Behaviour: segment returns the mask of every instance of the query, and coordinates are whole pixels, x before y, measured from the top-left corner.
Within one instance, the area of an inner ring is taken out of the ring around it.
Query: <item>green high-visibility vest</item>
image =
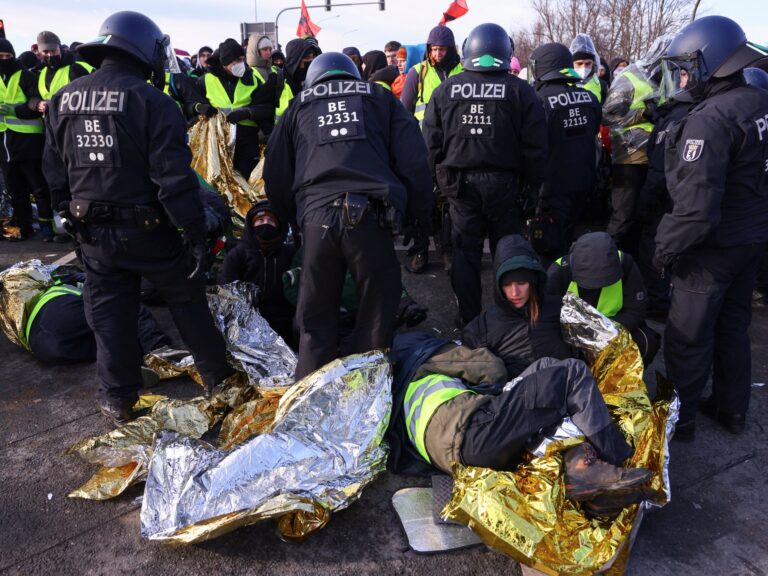
[[[610,319],[620,312],[623,307],[623,285],[621,277],[618,281],[608,286],[601,288],[598,299],[597,310]],[[567,291],[579,297],[579,287],[574,281],[570,281]],[[562,257],[556,260],[557,265],[562,266]],[[619,250],[619,259],[623,262],[623,253]]]
[[[218,77],[213,74],[209,73],[205,75],[206,96],[211,105],[225,113],[228,113],[235,109],[246,107],[252,103],[252,94],[264,81],[260,74],[256,71],[252,69],[254,82],[251,86],[244,84],[239,78],[234,94],[234,99],[231,100]],[[252,120],[244,120],[237,123],[246,126],[256,127],[257,123]]]
[[[44,67],[39,76],[38,83],[39,92],[43,100],[50,100],[56,92],[69,83],[70,66],[66,65],[55,71],[53,78],[50,83],[50,87],[46,88],[47,80],[50,69],[49,67]]]
[[[17,118],[15,112],[11,111],[8,115],[4,116],[0,115],[0,133],[9,130],[19,133],[32,134],[43,134],[43,123],[42,118],[27,120]],[[28,99],[20,87],[21,69],[12,75],[6,85],[0,77],[0,103],[10,104],[14,105],[27,103]]]
[[[624,71],[622,76],[629,80],[633,87],[633,100],[630,106],[630,110],[640,110],[645,109],[644,100],[653,93],[653,88],[645,81],[639,78],[633,73],[629,71]],[[627,128],[623,128],[618,132],[624,132],[630,129],[641,129],[649,133],[653,130],[653,124],[649,122],[643,122]]]
[[[420,80],[417,90],[417,98],[415,104],[414,116],[421,123],[424,117],[427,105],[435,89],[441,84],[442,80],[433,66],[429,63],[421,62],[414,65],[416,72],[420,79],[422,78],[422,68],[425,64],[427,68],[422,80]],[[449,72],[448,76],[450,77],[462,72],[462,67],[459,63]]]
[[[420,454],[427,462],[431,463],[425,444],[425,435],[427,427],[433,415],[442,404],[464,393],[475,393],[465,387],[461,380],[438,374],[432,374],[410,383],[407,389],[404,402],[404,407],[407,429],[409,438]]]
[[[598,103],[602,103],[602,95],[601,84],[598,77],[596,75],[592,75],[586,82],[582,82],[577,84],[582,88],[592,93],[597,99]]]
[[[32,310],[26,324],[23,341],[24,345],[29,349],[29,338],[32,326],[37,315],[44,306],[54,298],[65,295],[69,295],[82,296],[82,291],[76,287],[60,284],[51,287],[42,293]]]
[[[79,60],[75,62],[83,67],[88,73],[91,73],[96,68],[85,61]]]
[[[276,109],[276,122],[283,115],[294,95],[290,87],[287,82],[283,82],[283,88],[281,93],[278,107]]]

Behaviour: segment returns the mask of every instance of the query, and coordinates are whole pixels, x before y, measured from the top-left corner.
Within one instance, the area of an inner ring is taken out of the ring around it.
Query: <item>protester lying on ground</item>
[[[484,348],[472,349],[441,340],[425,333],[410,333],[396,336],[390,357],[396,367],[393,388],[393,412],[388,437],[392,452],[391,466],[397,471],[415,471],[418,459],[450,475],[453,462],[511,472],[521,463],[526,446],[544,430],[553,429],[567,416],[585,434],[587,441],[564,452],[566,497],[586,503],[585,510],[597,505],[601,515],[611,515],[628,505],[646,498],[644,487],[652,476],[647,468],[621,468],[622,463],[633,455],[633,450],[611,417],[595,381],[586,364],[582,360],[543,358],[533,363],[516,378],[507,383],[505,363]]]
[[[561,299],[567,291],[575,294],[609,318],[625,327],[631,334],[639,349],[646,367],[652,362],[660,347],[660,335],[646,324],[646,293],[640,272],[631,255],[618,250],[611,236],[604,232],[593,232],[581,236],[573,245],[569,254],[557,260],[548,269],[547,292]]]
[[[85,281],[85,274],[75,270],[59,268],[51,275],[56,278],[54,285],[42,292],[28,315],[23,339],[37,359],[46,364],[55,365],[64,365],[95,361],[97,348],[94,334],[86,319],[85,308],[81,286]],[[141,305],[138,318],[138,335],[142,356],[162,348],[171,346],[170,340],[160,329],[151,312]],[[142,374],[145,385],[156,383],[159,377],[152,371],[143,367]]]
[[[271,209],[269,202],[265,200],[254,205],[246,215],[246,224],[238,245],[228,253],[219,272],[218,279],[219,284],[226,284],[238,280],[250,281],[259,287],[258,309],[261,314],[275,331],[295,350],[297,344],[293,328],[295,305],[286,299],[283,289],[283,274],[290,269],[296,251],[293,245],[285,242],[288,230],[287,224],[281,222]]]
[[[485,310],[465,327],[462,333],[462,342],[470,348],[485,347],[504,361],[510,379],[516,377],[535,360],[546,357],[564,359],[575,356],[576,352],[563,341],[560,329],[560,299],[545,293],[546,274],[538,256],[524,238],[518,235],[507,235],[499,241],[494,259],[494,304],[489,310]]]

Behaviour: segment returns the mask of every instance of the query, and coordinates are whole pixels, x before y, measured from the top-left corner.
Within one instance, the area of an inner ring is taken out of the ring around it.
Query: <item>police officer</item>
[[[548,130],[549,159],[547,179],[539,192],[539,210],[543,214],[552,216],[558,233],[533,243],[540,255],[553,258],[564,254],[571,241],[574,226],[580,217],[585,201],[596,183],[597,137],[602,116],[600,106],[595,96],[588,91],[575,85],[581,80],[571,66],[571,53],[563,44],[549,43],[534,49],[529,61],[535,82],[534,87],[545,112]]]
[[[103,22],[97,39],[78,48],[82,57],[100,69],[63,87],[52,99],[46,120],[47,137],[46,172],[55,181],[71,190],[70,211],[82,240],[82,258],[87,273],[84,291],[87,319],[95,334],[102,412],[118,423],[129,420],[141,381],[137,323],[141,277],[149,279],[163,295],[184,341],[193,354],[199,372],[209,389],[232,373],[226,362],[224,340],[214,325],[204,293],[205,219],[195,175],[190,167],[191,153],[186,145],[184,121],[172,99],[145,82],[149,78],[162,89],[169,40],[151,20],[142,14],[127,11],[114,13]],[[187,250],[178,229],[182,229],[191,250]]]
[[[668,95],[693,104],[691,111],[667,136],[665,168],[668,189],[673,202],[673,211],[662,218],[656,237],[656,266],[670,272],[672,288],[671,306],[664,339],[664,352],[668,375],[680,394],[681,410],[675,438],[693,439],[696,412],[702,392],[712,369],[712,395],[701,403],[701,410],[736,435],[744,430],[751,388],[751,365],[748,329],[751,319],[751,294],[760,257],[768,237],[768,94],[746,85],[741,70],[767,53],[748,42],[739,24],[723,16],[707,16],[687,25],[673,40],[664,61],[666,79],[677,89]]]
[[[354,353],[390,346],[401,293],[400,269],[386,222],[394,211],[416,218],[429,214],[433,206],[431,181],[426,159],[426,150],[415,120],[389,91],[376,84],[361,81],[359,71],[350,58],[340,53],[324,53],[312,61],[306,76],[307,88],[295,96],[266,145],[264,178],[268,197],[280,221],[298,223],[304,248],[302,283],[297,305],[297,318],[300,336],[296,378],[302,377],[336,358],[339,308],[345,272],[349,268],[357,287],[359,307],[352,340]]]
[[[526,83],[508,72],[511,53],[511,42],[505,31],[496,24],[482,24],[470,32],[464,47],[464,72],[447,79],[434,91],[423,124],[423,133],[429,152],[430,167],[443,195],[449,199],[453,231],[454,254],[451,283],[458,300],[461,325],[469,322],[481,312],[481,263],[484,238],[488,235],[492,254],[500,237],[521,232],[516,199],[521,183],[538,186],[545,180],[547,165],[547,135],[544,112],[533,89]]]

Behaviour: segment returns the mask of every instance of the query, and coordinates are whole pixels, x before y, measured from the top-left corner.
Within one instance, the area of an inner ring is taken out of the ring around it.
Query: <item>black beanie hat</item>
[[[15,58],[16,54],[12,44],[8,40],[4,38],[0,38],[0,52],[4,52],[13,54]]]
[[[245,51],[241,45],[234,39],[229,38],[219,45],[218,50],[219,59],[222,65],[226,66],[240,57],[245,57]]]
[[[534,286],[538,284],[539,278],[539,274],[537,271],[527,268],[517,268],[506,272],[500,277],[499,285],[502,287],[512,282],[526,282]]]

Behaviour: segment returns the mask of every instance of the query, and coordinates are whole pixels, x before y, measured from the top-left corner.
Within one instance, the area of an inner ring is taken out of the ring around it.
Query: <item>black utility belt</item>
[[[80,199],[74,199],[69,202],[69,212],[74,220],[85,224],[115,226],[133,226],[149,230],[153,230],[168,222],[164,212],[161,208],[149,205],[124,206]]]
[[[360,224],[368,213],[378,220],[379,224],[383,227],[390,228],[397,233],[399,233],[401,219],[399,214],[393,206],[380,199],[363,194],[347,192],[345,196],[335,199],[331,205],[342,209],[342,221],[345,226],[354,228]]]

